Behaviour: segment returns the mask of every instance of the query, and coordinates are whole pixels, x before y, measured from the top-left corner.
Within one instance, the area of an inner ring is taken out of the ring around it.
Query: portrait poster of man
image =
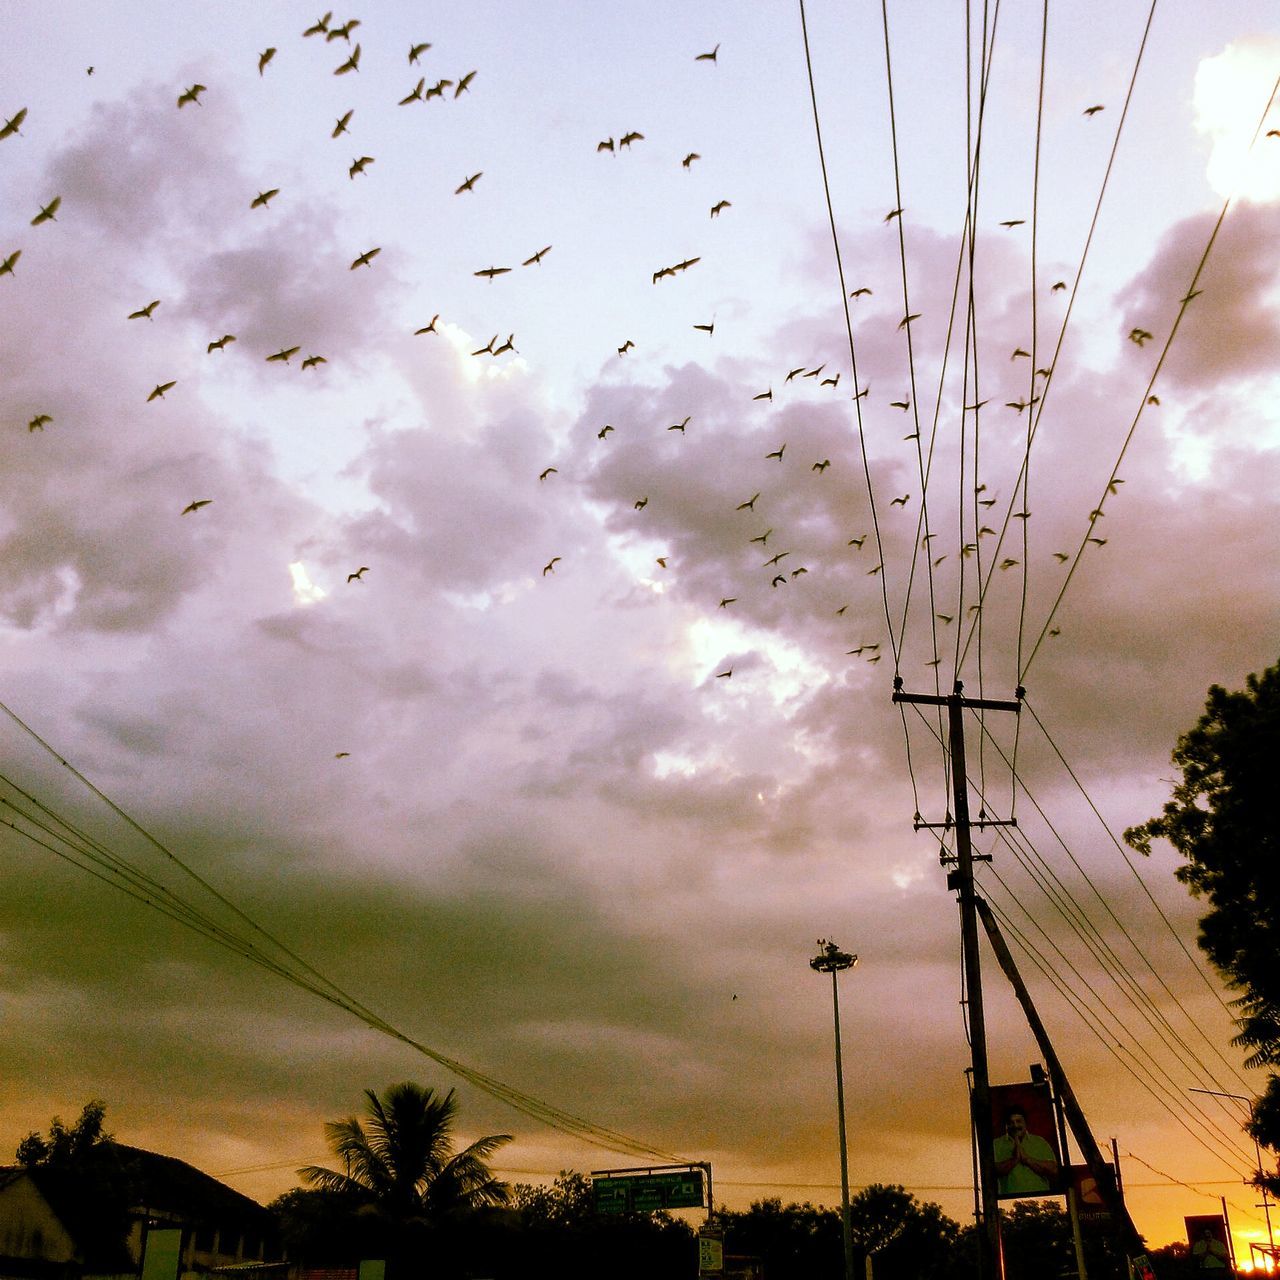
[[[1184,1217],[1187,1233],[1188,1246],[1194,1274],[1225,1278],[1233,1275],[1225,1221],[1221,1215],[1194,1215]]]
[[[1000,1199],[1063,1194],[1065,1186],[1049,1087],[1028,1082],[991,1087],[993,1150]]]

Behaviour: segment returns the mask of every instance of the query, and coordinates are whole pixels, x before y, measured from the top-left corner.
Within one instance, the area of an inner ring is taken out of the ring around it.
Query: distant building
[[[252,1280],[255,1271],[284,1273],[279,1257],[274,1216],[263,1206],[179,1159],[111,1142],[96,1145],[74,1169],[45,1166],[0,1168],[0,1280],[80,1280],[86,1276],[138,1275],[147,1231],[154,1227],[182,1229],[181,1271],[205,1272],[230,1268]]]

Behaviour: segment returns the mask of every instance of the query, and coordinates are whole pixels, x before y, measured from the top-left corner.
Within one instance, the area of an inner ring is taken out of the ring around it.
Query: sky
[[[1005,5],[993,32],[958,4],[888,4],[889,58],[880,9],[813,2],[804,11],[823,154],[819,155],[800,9],[789,4],[416,6],[388,0],[302,35],[322,14],[294,3],[187,5],[11,5],[0,60],[1,165],[0,290],[0,696],[3,719],[0,1130],[5,1145],[100,1096],[119,1139],[181,1157],[266,1201],[325,1156],[322,1125],[401,1078],[460,1091],[463,1136],[510,1132],[503,1173],[515,1182],[636,1162],[536,1122],[412,1050],[94,878],[26,818],[35,801],[236,930],[251,919],[405,1035],[552,1106],[714,1169],[717,1199],[838,1201],[830,988],[807,964],[826,937],[861,957],[840,982],[852,1183],[899,1182],[963,1221],[971,1211],[958,922],[935,823],[951,811],[937,715],[894,705],[893,687],[1009,700],[1024,686],[1025,710],[967,720],[972,810],[1020,824],[975,833],[981,890],[999,911],[1097,1138],[1116,1141],[1137,1226],[1159,1245],[1226,1194],[1239,1249],[1264,1235],[1238,1103],[1188,1091],[1252,1094],[1221,987],[1195,951],[1196,917],[1166,847],[1141,860],[1115,839],[1168,797],[1171,749],[1215,682],[1232,687],[1277,660],[1280,276],[1280,109],[1264,115],[1280,65],[1276,16],[1265,3],[1157,5],[1134,78],[1148,6],[1050,5],[1041,92],[1041,5]],[[992,1079],[1023,1080],[1038,1051],[984,945]],[[973,244],[964,242],[972,141],[979,138]]]

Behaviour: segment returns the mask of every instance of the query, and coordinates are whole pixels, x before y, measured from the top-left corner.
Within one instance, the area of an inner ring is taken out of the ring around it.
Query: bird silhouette
[[[642,510],[648,505],[648,497],[646,496],[639,499],[637,499],[633,505],[635,510]]]
[[[61,203],[61,196],[57,196],[41,209],[31,220],[30,225],[37,226],[47,221],[56,220],[56,213]]]
[[[494,351],[494,344],[496,343],[498,335],[494,334],[486,345],[471,352],[471,356],[479,356],[485,354],[493,355]]]
[[[189,102],[202,105],[199,100],[199,95],[207,90],[203,84],[196,83],[186,89],[177,99],[177,106],[180,109]]]
[[[437,333],[436,325],[440,317],[438,312],[432,318],[429,324],[414,331],[414,336],[419,336],[431,333]]]
[[[766,460],[771,459],[776,459],[781,461],[786,447],[786,442],[775,451],[770,452],[765,455]]]
[[[470,86],[477,73],[477,70],[472,70],[460,78],[456,83],[454,95],[455,100],[464,92],[469,92]]]
[[[538,477],[539,481],[545,481],[548,476],[552,474],[558,474],[558,469],[553,466],[549,466],[540,473]]]
[[[678,431],[684,434],[688,423],[691,419],[691,415],[686,415],[685,419],[678,423],[672,424],[667,427],[668,431]]]
[[[1135,327],[1130,332],[1128,336],[1130,341],[1134,342],[1137,346],[1142,347],[1147,340],[1151,339],[1153,335],[1149,332],[1139,327]]]
[[[51,415],[44,413],[40,413],[33,417],[28,424],[28,432],[43,431],[45,425],[53,421]]]
[[[686,155],[682,161],[682,166],[689,170],[694,160],[695,161],[701,158],[700,154],[695,152],[691,152],[686,154]]]
[[[357,26],[361,25],[361,19],[350,19],[344,24],[326,31],[326,43],[340,38],[349,43],[351,31]]]
[[[212,499],[204,499],[200,500],[194,500],[187,505],[181,512],[182,515],[190,514],[195,512],[206,506],[211,504]]]
[[[270,200],[279,194],[279,189],[271,189],[259,193],[257,197],[251,202],[251,208],[268,207]]]
[[[555,556],[542,568],[542,576],[546,576],[550,573],[554,573],[554,567],[563,557]]]
[[[354,159],[349,168],[349,178],[353,179],[358,174],[364,173],[368,165],[375,162],[375,158],[371,156],[363,156]]]
[[[861,549],[865,542],[868,535],[866,534],[848,540],[847,545]]]
[[[160,300],[156,299],[151,301],[145,306],[129,314],[127,318],[130,319],[145,318],[151,321],[155,308],[160,304]]]
[[[361,52],[361,45],[357,43],[348,59],[334,70],[333,75],[343,75],[352,71],[358,71]],[[331,39],[334,33],[330,32],[327,37]]]
[[[28,113],[28,109],[24,107],[17,112],[14,116],[5,121],[0,130],[0,140],[21,132],[20,128]],[[203,85],[198,87],[203,90]]]
[[[762,401],[767,400],[771,401],[773,397],[772,389],[771,388],[764,393],[760,393],[752,397],[754,401]]]
[[[655,562],[662,568],[666,570],[668,563],[668,557],[657,557]]]
[[[760,496],[760,492],[756,492],[750,499],[739,504],[735,509],[739,511],[746,510],[754,510],[755,503]]]
[[[291,357],[300,350],[300,346],[292,346],[294,347],[284,348],[277,352],[265,358],[266,362],[281,362],[288,363]]]
[[[771,581],[771,586],[776,589],[780,585],[787,585],[788,578],[783,574],[778,574]]]
[[[328,33],[328,24],[332,17],[332,11],[328,11],[325,15],[309,28],[305,30],[302,34],[304,38],[315,35]]]
[[[841,375],[839,371],[835,375],[821,380],[820,385],[834,387],[838,386]],[[868,393],[869,387],[862,392],[855,399],[860,398]]]
[[[348,574],[346,580],[348,584],[354,581],[362,581],[364,573],[369,570],[369,566],[361,566],[355,571]]]
[[[408,52],[408,63],[412,65],[416,64],[421,54],[429,50],[432,46],[430,42],[421,42],[423,43],[412,44]]]
[[[15,274],[15,267],[17,262],[21,256],[22,252],[20,249],[12,252],[4,258],[0,265],[0,275],[9,274]]]
[[[763,546],[767,546],[768,537],[775,531],[771,527],[762,534],[749,539],[750,544],[758,543]]]
[[[265,68],[273,59],[277,51],[276,47],[268,47],[259,55],[258,62],[258,70],[260,77],[264,74]]]
[[[605,150],[616,155],[614,140],[612,136],[597,143],[597,154]]]
[[[371,266],[372,259],[381,252],[381,248],[376,247],[362,253],[351,263],[350,270],[354,270],[362,266],[366,267]]]
[[[342,134],[348,131],[348,127],[352,118],[354,113],[354,109],[350,109],[337,119],[331,135],[334,140]]]
[[[550,251],[553,246],[547,245],[532,255],[521,263],[522,266],[526,266],[537,265],[541,263],[543,257]]]
[[[695,56],[695,61],[708,61],[713,63],[717,62],[718,50],[721,44],[717,43],[715,47],[710,51]]]
[[[896,505],[905,506],[909,500],[911,495],[907,494],[900,497],[896,497],[891,500],[891,505]]]
[[[1051,289],[1052,292],[1062,291],[1067,288],[1066,282],[1061,280],[1054,283]]]
[[[318,366],[320,364],[327,363],[327,359],[320,355],[312,354],[303,360],[300,367],[304,370]]]
[[[236,341],[236,336],[232,334],[225,334],[220,338],[209,342],[207,348],[207,354],[216,351],[224,350],[227,344]]]
[[[1000,222],[1000,226],[1007,228],[1013,228],[1025,224],[1025,219],[1011,219]]]
[[[905,400],[890,402],[890,407],[893,407],[905,411],[910,408],[910,403],[909,399],[903,399]]]
[[[166,392],[173,388],[176,384],[176,380],[157,384],[147,398],[148,403],[156,399],[163,399]]]
[[[722,199],[711,207],[710,214],[712,218],[716,217],[725,209],[731,207],[731,202],[726,199]]]
[[[737,601],[737,597],[728,597],[720,599],[718,608],[727,608],[728,605]]]
[[[514,343],[514,335],[512,332],[502,344],[494,348],[492,354],[496,357],[508,351],[515,352]]]
[[[491,267],[479,270],[473,273],[476,277],[484,277],[492,281],[496,276],[510,272],[512,268],[491,266]]]
[[[899,207],[889,211],[884,217],[883,222],[887,223],[896,218],[900,218],[903,212],[903,208]]]
[[[717,679],[722,678],[731,678],[733,674],[733,668],[729,668],[717,674]]]
[[[786,382],[790,382],[796,377],[804,372],[804,366],[800,366],[789,371],[784,380]]]
[[[637,131],[631,131],[619,137],[619,148],[629,148],[634,141],[644,140],[644,135]]]
[[[459,187],[455,190],[454,195],[473,190],[475,183],[482,174],[482,170],[465,179]]]
[[[1067,562],[1070,558],[1069,553],[1057,552],[1052,553],[1056,559],[1061,563]]]
[[[633,340],[627,339],[617,349],[617,353],[620,357],[625,355],[630,350],[634,348],[635,344]]]
[[[702,331],[708,333],[708,335],[713,335],[714,331],[714,321],[707,324],[694,324],[692,327],[697,331]]]
[[[338,751],[333,758],[337,759],[342,759],[349,758],[351,753],[347,751]]]
[[[812,465],[811,470],[822,474],[831,464],[830,459],[825,459],[820,462],[816,462]]]
[[[1082,113],[1089,118],[1105,109],[1104,104],[1097,104],[1086,108]]]
[[[898,325],[898,329],[902,330],[915,320],[920,319],[920,313],[913,313],[905,315]]]
[[[420,78],[413,90],[400,101],[398,105],[403,106],[408,105],[415,101],[422,101],[425,87],[425,78]]]
[[[610,424],[606,424],[597,434],[597,438],[601,440],[605,439],[609,433],[614,432],[615,428]]]
[[[870,296],[874,292],[868,287],[862,286],[849,293],[850,299],[862,296]]]
[[[775,567],[780,563],[781,559],[785,558],[791,554],[790,550],[777,553],[770,559],[763,564],[762,567]]]

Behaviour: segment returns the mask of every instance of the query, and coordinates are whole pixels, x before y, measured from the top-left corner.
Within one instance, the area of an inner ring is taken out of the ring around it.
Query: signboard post
[[[705,1226],[700,1230],[698,1238],[699,1250],[699,1276],[721,1276],[724,1271],[723,1231],[721,1228]]]
[[[596,1212],[604,1214],[619,1214],[627,1212],[647,1213],[680,1208],[701,1208],[706,1206],[704,1168],[699,1166],[680,1166],[674,1170],[670,1168],[638,1170],[594,1171],[591,1176]]]

